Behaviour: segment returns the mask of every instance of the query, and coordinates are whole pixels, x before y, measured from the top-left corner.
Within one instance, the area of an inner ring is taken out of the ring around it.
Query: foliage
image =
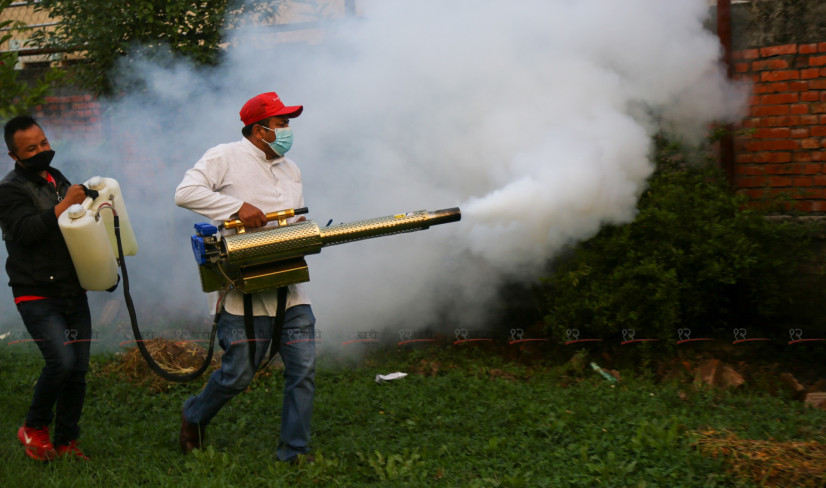
[[[711,332],[747,326],[751,329],[775,322],[780,326],[784,316],[803,297],[794,294],[789,284],[799,277],[801,265],[810,257],[811,226],[798,223],[770,221],[762,213],[747,207],[745,198],[732,192],[721,171],[715,166],[683,165],[679,146],[657,139],[657,169],[650,181],[650,186],[639,201],[637,218],[628,225],[605,227],[595,237],[577,247],[557,262],[544,287],[547,304],[546,323],[551,332],[564,337],[566,329],[583,329],[598,337],[616,336],[624,329],[633,329],[650,337],[674,337],[674,332],[682,327]]]
[[[138,2],[113,2],[105,0],[41,0],[37,5],[37,9],[48,13],[58,24],[54,30],[38,30],[32,37],[32,42],[37,45],[66,52],[77,52],[84,60],[70,68],[77,83],[98,95],[111,95],[119,91],[137,88],[119,84],[114,70],[123,64],[128,68],[129,62],[139,56],[161,65],[177,58],[184,58],[198,66],[216,66],[220,61],[221,55],[228,42],[225,35],[228,31],[249,25],[271,25],[289,8],[300,8],[302,13],[312,16],[325,16],[330,14],[330,2],[314,0],[157,0]]]
[[[32,37],[32,42],[42,47],[80,53],[85,60],[71,69],[78,83],[97,94],[111,94],[115,86],[110,74],[120,58],[137,51],[152,56],[181,55],[197,64],[213,65],[218,62],[222,29],[228,0],[174,0],[130,2],[113,2],[105,0],[43,0],[37,4],[37,9],[48,13],[58,24],[54,30],[38,30]]]
[[[20,78],[20,71],[15,69],[18,59],[17,52],[0,52],[0,119],[7,119],[30,111],[32,107],[42,103],[51,90],[51,86],[62,78],[62,73],[53,69],[48,70],[42,77],[29,84]],[[21,23],[10,20],[0,21],[0,45],[13,38],[14,29],[21,27]],[[0,0],[0,14],[4,11],[14,0]],[[10,29],[5,31],[1,29]]]
[[[371,358],[350,369],[326,360],[319,365],[313,427],[314,464],[286,465],[275,460],[283,379],[279,373],[261,377],[225,407],[208,428],[205,448],[184,457],[177,444],[181,404],[187,396],[199,391],[205,379],[152,395],[147,388],[101,372],[115,359],[94,354],[82,423],[81,446],[94,458],[90,463],[54,462],[44,466],[26,457],[14,434],[24,416],[42,361],[33,343],[0,346],[0,390],[4,391],[4,414],[0,420],[0,478],[9,486],[301,486],[417,486],[524,487],[541,486],[636,486],[727,487],[756,485],[729,475],[725,461],[703,456],[696,446],[696,430],[728,430],[743,438],[826,442],[826,413],[784,400],[752,394],[696,391],[685,385],[655,384],[623,371],[623,382],[614,386],[587,369],[570,378],[562,369],[511,363],[499,357],[453,346],[389,350],[383,357]],[[398,370],[412,373],[402,380],[377,385],[374,374]],[[431,362],[425,372],[415,372],[422,358]]]

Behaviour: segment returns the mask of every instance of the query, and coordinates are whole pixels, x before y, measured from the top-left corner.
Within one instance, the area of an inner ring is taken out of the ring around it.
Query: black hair
[[[13,153],[16,152],[16,148],[14,144],[14,135],[16,132],[28,129],[33,126],[39,126],[34,118],[30,115],[20,115],[11,119],[5,124],[4,131],[4,137],[6,145],[9,151]]]
[[[247,125],[242,128],[242,135],[245,137],[249,137],[252,133],[253,127],[256,125],[260,125],[268,128],[269,122],[272,117],[267,117],[265,118]]]

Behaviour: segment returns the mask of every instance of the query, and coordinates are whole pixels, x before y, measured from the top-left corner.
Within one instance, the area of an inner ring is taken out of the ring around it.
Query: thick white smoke
[[[462,208],[462,221],[420,232],[328,248],[308,258],[312,280],[309,286],[320,330],[348,334],[373,329],[394,335],[398,329],[418,329],[433,325],[473,327],[495,308],[497,284],[506,279],[535,280],[545,262],[567,244],[593,236],[602,224],[632,221],[636,203],[653,169],[650,159],[651,135],[664,125],[690,138],[702,134],[710,120],[736,120],[744,106],[745,94],[725,80],[717,38],[702,27],[709,8],[704,0],[511,0],[386,0],[359,3],[359,17],[330,24],[322,43],[314,45],[277,43],[262,29],[235,32],[223,63],[217,70],[197,70],[182,62],[164,67],[136,62],[129,71],[147,81],[150,89],[106,105],[112,133],[106,148],[72,148],[74,158],[84,160],[69,176],[78,181],[99,173],[119,180],[142,247],[139,256],[129,261],[139,318],[158,327],[208,319],[188,241],[192,223],[206,220],[173,205],[173,189],[206,148],[241,138],[238,110],[248,98],[265,91],[277,91],[287,104],[304,104],[305,112],[293,125],[295,144],[289,155],[302,168],[309,216],[323,225],[422,209]]]

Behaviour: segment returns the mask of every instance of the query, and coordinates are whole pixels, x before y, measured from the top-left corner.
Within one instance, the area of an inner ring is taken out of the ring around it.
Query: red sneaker
[[[58,456],[62,457],[67,456],[72,456],[72,459],[77,459],[87,461],[91,459],[83,453],[79,448],[76,440],[72,440],[68,445],[62,445],[57,447],[57,452]]]
[[[58,455],[50,441],[49,429],[45,426],[40,428],[31,428],[24,425],[18,431],[18,438],[25,448],[25,451],[28,456],[39,461],[51,461]]]

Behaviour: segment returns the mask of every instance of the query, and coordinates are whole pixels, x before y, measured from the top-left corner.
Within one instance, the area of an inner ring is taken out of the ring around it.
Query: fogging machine
[[[308,212],[305,208],[282,210],[266,214],[268,221],[277,221],[278,226],[270,226],[247,231],[240,220],[228,220],[217,226],[209,223],[195,223],[196,234],[191,237],[192,247],[198,267],[203,291],[208,292],[230,289],[251,293],[309,281],[309,271],[304,256],[319,253],[323,247],[396,234],[424,230],[433,225],[459,221],[462,217],[458,207],[429,212],[424,210],[321,227],[316,222],[309,220],[287,223],[288,219]],[[236,234],[222,235],[223,229],[236,229]]]

